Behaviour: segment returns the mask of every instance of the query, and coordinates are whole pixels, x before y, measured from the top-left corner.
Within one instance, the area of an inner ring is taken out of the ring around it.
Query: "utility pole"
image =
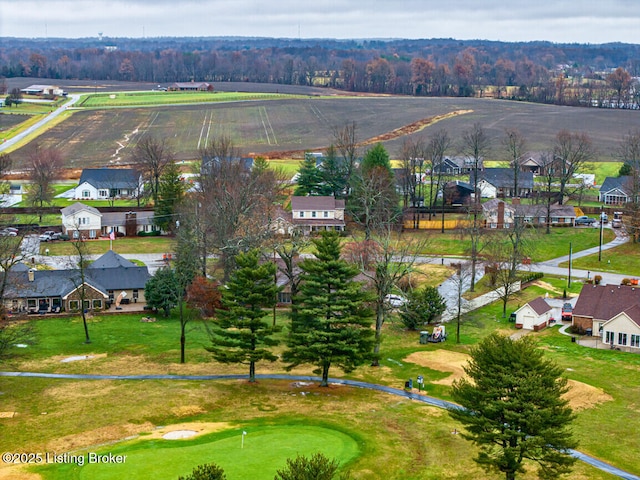
[[[572,244],[570,241],[569,249],[569,253],[568,272],[568,287],[570,290],[571,286],[571,277],[572,257]]]
[[[602,252],[603,232],[603,208],[601,205],[600,221],[600,225],[599,246],[599,252],[598,261],[601,262],[602,258]]]

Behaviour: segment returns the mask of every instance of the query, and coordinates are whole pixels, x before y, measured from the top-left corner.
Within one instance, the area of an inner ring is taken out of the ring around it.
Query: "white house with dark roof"
[[[292,224],[307,233],[314,231],[331,230],[336,230],[343,231],[345,227],[344,215],[345,205],[344,200],[336,199],[332,196],[292,196],[291,201]]]
[[[552,317],[553,308],[545,301],[543,297],[539,297],[522,306],[514,312],[515,316],[515,327],[527,330],[539,331],[547,326]]]
[[[89,239],[94,239],[100,237],[102,224],[101,220],[102,214],[94,207],[83,204],[79,202],[77,202],[69,206],[61,209],[62,221],[62,227],[63,233],[74,239],[78,239],[81,235]]]
[[[599,201],[605,204],[610,205],[624,204],[630,202],[632,199],[632,178],[629,176],[622,176],[620,177],[607,177],[599,189]]]
[[[74,199],[79,200],[107,200],[115,198],[137,198],[143,189],[142,177],[136,169],[97,168],[95,169],[83,169],[79,182],[74,192]]]
[[[533,191],[534,183],[533,174],[531,171],[525,172],[520,172],[518,178],[518,191],[514,193],[514,169],[510,168],[487,168],[479,173],[479,177],[477,185],[482,198],[529,197]],[[474,185],[474,172],[471,172],[469,183]]]

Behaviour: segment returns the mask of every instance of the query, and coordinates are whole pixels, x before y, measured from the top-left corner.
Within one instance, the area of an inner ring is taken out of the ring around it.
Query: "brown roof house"
[[[527,330],[539,331],[548,326],[553,309],[542,297],[539,297],[524,305],[515,311],[515,327]]]
[[[306,234],[316,231],[333,230],[343,231],[345,228],[344,216],[345,204],[344,200],[336,199],[332,196],[292,196],[291,203],[292,222],[294,226],[298,227]]]
[[[590,329],[593,335],[600,337],[613,348],[618,348],[628,351],[640,352],[640,288],[631,286],[617,285],[584,285],[573,311],[573,325],[588,331]]]

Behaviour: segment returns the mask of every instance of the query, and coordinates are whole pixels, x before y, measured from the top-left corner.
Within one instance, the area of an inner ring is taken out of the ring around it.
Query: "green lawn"
[[[85,243],[89,254],[99,254],[106,253],[112,244],[114,251],[118,253],[143,254],[147,253],[152,254],[160,254],[173,252],[174,246],[174,238],[165,236],[147,237],[137,237],[119,237],[112,242],[105,238],[94,240],[90,240]],[[56,256],[61,256],[78,255],[72,242],[68,241],[55,241],[55,242],[40,243],[40,254],[45,255],[45,249],[49,249],[49,255]]]
[[[289,95],[266,93],[230,92],[163,92],[159,91],[155,92],[145,91],[147,92],[118,92],[83,95],[81,100],[73,107],[99,107],[122,106],[156,105],[173,104],[219,102],[278,99],[287,98],[296,98],[296,95]]]
[[[349,435],[335,429],[310,425],[298,424],[266,426],[253,422],[238,427],[192,439],[180,440],[155,440],[128,442],[122,445],[107,447],[92,453],[127,456],[123,463],[107,465],[87,462],[82,466],[70,464],[50,466],[38,470],[46,480],[66,480],[81,479],[102,480],[130,478],[147,478],[151,464],[156,472],[152,478],[173,480],[179,476],[189,474],[196,465],[214,462],[223,468],[229,479],[242,479],[271,480],[278,470],[285,466],[287,458],[295,458],[298,454],[309,456],[320,451],[329,458],[335,459],[345,466],[359,455],[358,442]],[[86,461],[90,452],[80,452]],[[246,434],[243,441],[243,430]]]
[[[601,260],[599,262],[599,254],[595,254],[573,260],[572,264],[574,268],[588,270],[595,272],[606,272],[622,274],[627,274],[631,277],[636,277],[640,276],[640,244],[634,243],[626,243],[617,247],[602,251]],[[559,265],[567,267],[569,262],[565,262]]]
[[[599,245],[599,229],[553,228],[548,236],[543,229],[532,229],[529,243],[532,251],[531,258],[534,262],[544,261],[569,254],[569,244],[572,243],[573,253]],[[407,232],[402,236],[407,239],[426,239],[426,246],[421,253],[424,254],[448,256],[460,256],[468,254],[469,246],[469,240],[463,236],[461,232],[447,231],[443,234],[438,231],[429,231],[425,232]],[[605,229],[603,239],[605,243],[615,239],[615,233]]]
[[[472,461],[474,447],[450,432],[459,427],[442,411],[385,394],[345,387],[320,388],[315,384],[296,388],[288,381],[261,381],[252,385],[242,381],[80,381],[0,377],[3,393],[3,411],[18,411],[18,415],[0,423],[5,450],[18,449],[86,452],[87,446],[150,431],[154,426],[190,422],[224,422],[229,424],[215,435],[171,443],[162,441],[134,442],[90,449],[102,453],[128,453],[132,471],[140,465],[154,466],[176,454],[175,463],[183,473],[202,461],[202,450],[208,443],[212,461],[218,461],[218,447],[233,460],[233,447],[237,448],[240,428],[248,432],[245,442],[251,441],[255,432],[268,430],[279,436],[283,429],[312,425],[328,429],[333,442],[335,430],[357,441],[360,456],[324,451],[343,460],[349,458],[356,478],[438,479],[448,477],[462,479],[485,478],[484,474]],[[2,370],[24,370],[65,373],[145,373],[194,374],[245,373],[249,367],[217,364],[203,348],[209,340],[200,322],[189,323],[187,338],[187,364],[179,365],[179,324],[175,317],[145,324],[138,315],[95,316],[89,323],[92,344],[85,344],[80,318],[33,320],[38,330],[38,343],[25,349],[15,349],[15,356],[3,362]],[[616,399],[578,413],[575,429],[583,451],[596,454],[615,465],[640,474],[635,463],[640,442],[640,415],[631,407],[640,393],[640,356],[608,351],[577,350],[581,348],[553,329],[538,335],[542,345],[560,364],[568,366],[568,377],[602,388]],[[450,400],[448,384],[439,383],[451,374],[408,361],[406,357],[414,352],[448,350],[462,353],[494,330],[515,331],[502,314],[498,302],[463,317],[460,346],[455,343],[455,323],[447,325],[449,340],[443,344],[420,345],[418,332],[405,331],[397,321],[389,320],[385,326],[380,368],[362,366],[347,377],[401,388],[405,379],[424,375],[428,394]],[[46,478],[122,478],[117,466],[103,466],[95,470],[47,467]],[[508,311],[547,291],[533,286],[514,297]],[[579,463],[572,478],[604,479],[609,477]],[[256,373],[285,373],[280,363],[259,362]],[[92,360],[61,363],[62,358],[78,355],[95,355]],[[284,340],[288,323],[285,310],[279,312],[278,323],[285,327],[279,336]],[[600,439],[623,437],[624,451]],[[302,433],[299,441],[301,454],[316,448],[315,443],[307,449],[307,437]],[[618,417],[610,422],[602,420],[609,405]],[[229,467],[229,480],[246,478]],[[278,449],[276,463],[291,455]],[[303,368],[292,373],[309,374],[311,369]],[[332,369],[331,376],[344,376],[338,369]],[[591,435],[596,424],[599,435]],[[614,372],[625,371],[624,379]]]

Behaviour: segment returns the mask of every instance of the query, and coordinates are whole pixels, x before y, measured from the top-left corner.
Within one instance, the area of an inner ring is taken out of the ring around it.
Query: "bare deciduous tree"
[[[44,205],[52,202],[55,194],[52,183],[58,176],[63,163],[60,152],[54,148],[44,148],[37,144],[33,148],[29,150],[27,164],[29,175],[30,184],[27,190],[27,195],[28,203],[32,206],[42,208]],[[40,211],[39,216],[40,222],[43,216]]]
[[[625,186],[631,199],[627,205],[625,209],[629,212],[628,219],[625,219],[625,225],[630,236],[635,242],[639,241],[640,233],[640,128],[627,133],[622,139],[618,153],[619,158],[623,162],[628,174],[628,178]]]
[[[392,306],[388,302],[387,296],[399,288],[399,284],[413,272],[418,258],[418,252],[423,251],[428,242],[427,238],[416,242],[412,242],[405,239],[400,239],[390,230],[374,235],[370,240],[361,242],[360,248],[350,250],[350,260],[358,265],[363,275],[368,278],[374,295],[374,307],[376,319],[376,327],[373,366],[379,366],[378,356],[382,339],[382,328]]]
[[[235,159],[220,159],[210,163],[200,176],[199,186],[200,210],[199,214],[204,216],[203,227],[207,228],[203,233],[207,239],[207,250],[211,247],[220,257],[226,280],[233,269],[235,256],[259,245],[269,234],[269,227],[273,206],[280,187],[278,173],[270,169],[256,169],[252,171],[242,162]]]
[[[333,127],[334,148],[340,153],[345,163],[344,167],[347,184],[347,197],[349,194],[351,181],[356,165],[359,145],[358,140],[356,121],[346,124],[342,127]]]
[[[443,220],[442,233],[444,233],[444,212],[445,200],[444,195],[445,171],[443,164],[447,151],[451,148],[452,142],[447,130],[441,128],[431,136],[429,142],[427,150],[427,156],[429,163],[430,206],[430,219],[435,206],[438,193],[442,189],[442,218]]]
[[[160,181],[162,174],[167,166],[174,161],[174,153],[165,139],[159,139],[149,136],[145,136],[136,144],[131,156],[132,161],[143,175],[150,188],[150,194],[155,204],[157,204]]]
[[[487,244],[486,258],[491,270],[490,275],[492,286],[497,287],[498,294],[503,303],[503,318],[506,317],[506,309],[509,299],[517,292],[518,272],[523,259],[531,253],[533,246],[532,235],[533,229],[529,228],[523,218],[516,216],[511,227],[503,232],[495,232],[492,239]]]
[[[567,185],[574,175],[580,171],[586,162],[593,160],[596,155],[596,150],[589,136],[584,133],[570,132],[566,130],[561,130],[556,136],[553,151],[557,167],[556,176],[559,182],[559,203],[562,204],[567,189]]]
[[[481,243],[482,229],[480,214],[480,200],[481,196],[478,187],[483,160],[490,151],[490,140],[485,131],[479,123],[475,123],[471,130],[466,131],[463,135],[462,144],[462,152],[472,161],[472,173],[471,175],[474,194],[474,201],[471,212],[471,226],[466,230],[471,240],[470,250],[471,262],[471,292],[475,291],[475,281],[476,267],[479,257]]]
[[[517,128],[507,128],[505,131],[505,135],[502,139],[502,145],[506,153],[510,165],[513,170],[513,177],[514,181],[513,190],[513,196],[519,196],[519,176],[522,159],[527,147],[527,141]]]

